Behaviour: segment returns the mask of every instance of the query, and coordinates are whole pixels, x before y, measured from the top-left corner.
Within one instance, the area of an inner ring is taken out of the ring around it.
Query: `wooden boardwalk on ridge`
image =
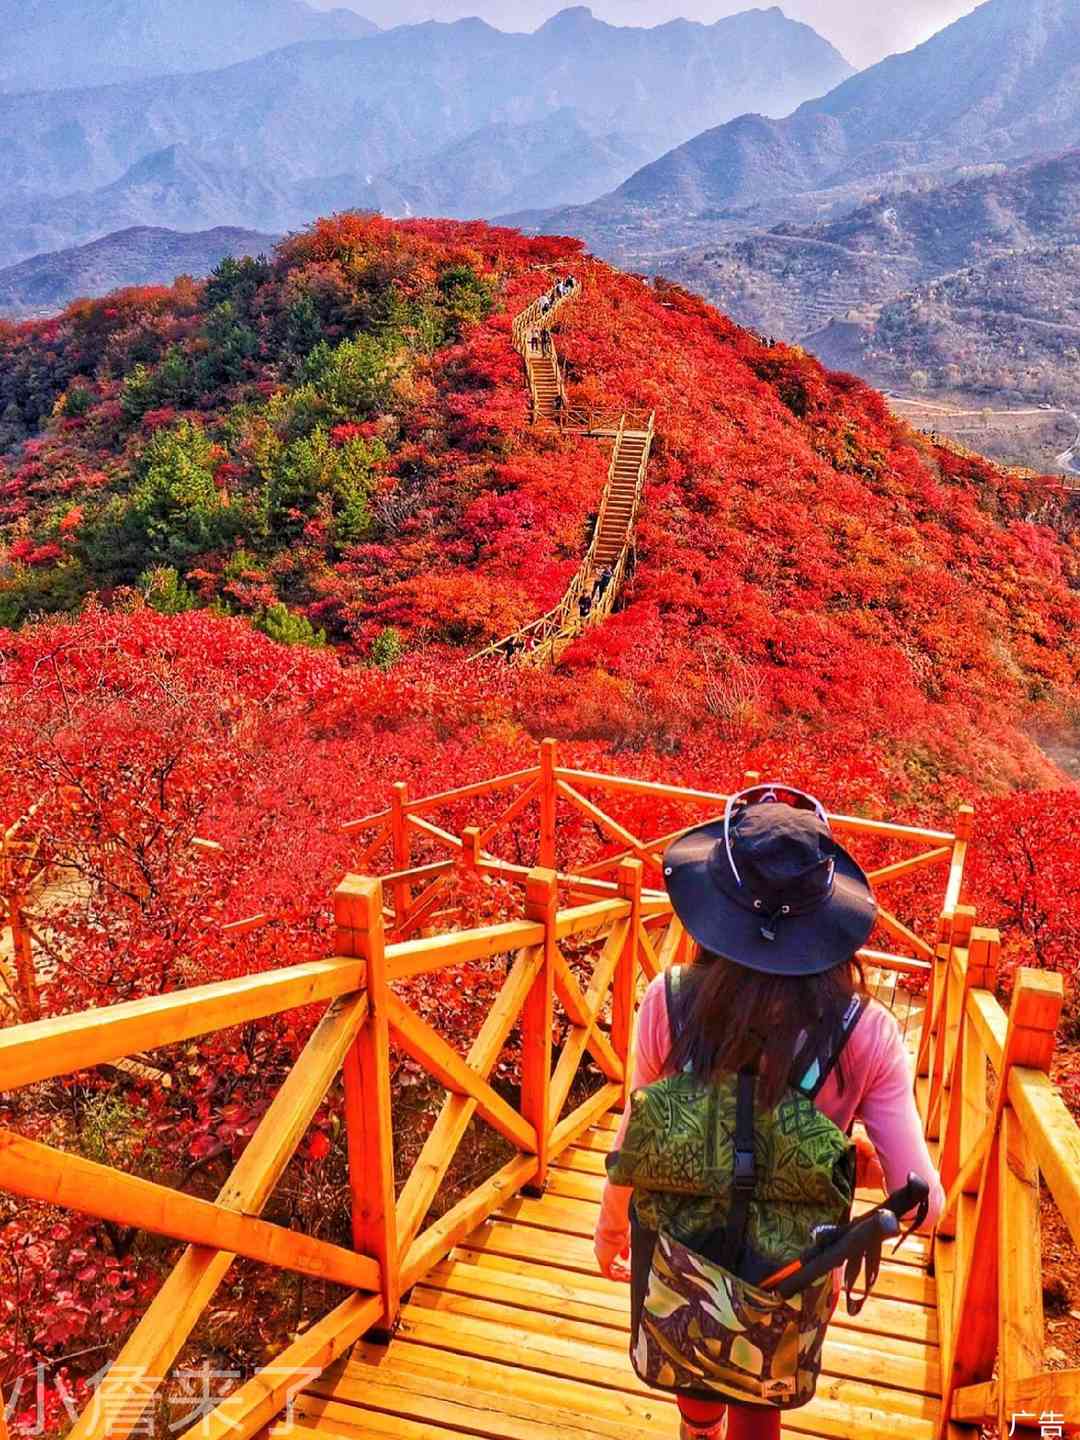
[[[597,1274],[591,1239],[617,1117],[608,1115],[558,1159],[543,1199],[515,1197],[464,1241],[414,1289],[403,1309],[401,1327],[389,1346],[362,1342],[295,1400],[294,1429],[347,1440],[444,1440],[461,1435],[506,1440],[667,1440],[678,1434],[674,1403],[640,1384],[628,1361],[628,1290]],[[886,1261],[873,1297],[858,1318],[849,1318],[842,1301],[826,1342],[824,1371],[814,1403],[785,1417],[784,1435],[853,1440],[931,1440],[939,1410],[940,1384],[935,1281],[926,1273],[928,1242],[913,1236],[897,1257]]]

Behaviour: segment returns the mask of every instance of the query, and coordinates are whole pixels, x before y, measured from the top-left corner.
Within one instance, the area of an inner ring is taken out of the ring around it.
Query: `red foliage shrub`
[[[1058,971],[1066,977],[1069,1023],[1080,1037],[1080,999],[1075,988],[1080,942],[1080,791],[1075,787],[1043,792],[1025,792],[985,802],[979,808],[970,872],[970,888],[980,922],[1002,930],[1002,976],[1008,986],[1018,965]]]

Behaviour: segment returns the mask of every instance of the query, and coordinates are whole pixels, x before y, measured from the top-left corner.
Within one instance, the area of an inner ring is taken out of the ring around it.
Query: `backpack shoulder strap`
[[[738,1275],[746,1243],[750,1205],[757,1187],[757,1177],[754,1141],[754,1123],[756,1075],[751,1069],[739,1072],[737,1081],[735,1126],[730,1201],[723,1239],[721,1265]]]
[[[673,1041],[683,1027],[688,998],[687,989],[684,983],[684,966],[672,966],[665,971],[665,995],[670,1033]]]
[[[807,1036],[796,1055],[791,1078],[791,1086],[815,1101],[840,1059],[842,1053],[869,1004],[869,997],[854,994],[844,1011],[836,1016],[831,1026],[822,1033]]]

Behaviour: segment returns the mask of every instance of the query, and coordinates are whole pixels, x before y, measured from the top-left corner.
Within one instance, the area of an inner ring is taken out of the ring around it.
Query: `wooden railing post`
[[[406,810],[408,787],[404,782],[397,782],[392,786],[391,801],[391,833],[394,867],[397,872],[408,869],[411,863],[411,842]],[[393,890],[394,920],[396,926],[402,923],[411,900],[410,884],[405,880],[394,881]]]
[[[919,1047],[916,1062],[916,1075],[920,1080],[929,1076],[934,1040],[938,1029],[940,998],[944,991],[949,954],[949,944],[939,938],[927,985]],[[929,1096],[929,1080],[922,1098],[921,1112],[925,1126]]]
[[[546,1183],[550,1137],[555,1119],[550,1114],[555,974],[555,958],[557,943],[556,924],[558,905],[558,881],[554,869],[536,868],[527,877],[525,908],[527,920],[543,924],[545,933],[543,965],[532,985],[522,1011],[521,1028],[521,1114],[535,1128],[537,1139],[537,1172],[527,1189],[532,1193],[541,1193]]]
[[[952,1079],[967,988],[966,974],[969,961],[969,942],[974,927],[975,913],[974,908],[961,906],[956,909],[951,931],[952,937],[943,961],[942,986],[938,996],[937,1031],[932,1051],[924,1116],[926,1137],[936,1140],[940,1134],[943,1107]]]
[[[939,1166],[943,1186],[948,1194],[963,1170],[969,1165],[985,1132],[989,1109],[986,1091],[987,1055],[977,1027],[968,1013],[968,997],[977,990],[993,993],[996,988],[1001,939],[996,931],[978,928],[971,931],[961,1004],[957,1048],[948,1095]],[[959,1203],[939,1222],[938,1233],[946,1238],[959,1234],[968,1207]],[[978,1170],[970,1171],[962,1192],[970,1197],[977,1194]]]
[[[942,1023],[943,1006],[948,966],[937,962],[943,959],[947,962],[950,951],[958,941],[955,933],[956,921],[961,905],[967,851],[973,827],[974,811],[969,804],[958,809],[954,825],[950,871],[941,915],[939,919],[934,972],[928,992],[916,1072],[920,1077],[930,1074],[933,1043]],[[928,1111],[924,1108],[924,1122],[928,1117]]]
[[[955,1390],[992,1379],[996,1354],[1006,1380],[999,1388],[1000,1403],[1007,1403],[1010,1365],[1015,1378],[1016,1355],[998,1355],[999,1329],[1004,1325],[1031,1333],[1032,1323],[1030,1285],[1016,1276],[1017,1254],[1005,1251],[1003,1230],[1012,1243],[1018,1243],[1014,1217],[1004,1215],[1005,1204],[1018,1203],[1031,1226],[1030,1196],[1025,1204],[1026,1181],[1022,1175],[1003,1189],[1003,1172],[1009,1175],[1007,1130],[1002,1121],[1008,1106],[1009,1073],[1014,1066],[1049,1070],[1064,996],[1061,976],[1022,967],[1016,974],[1005,1043],[990,1120],[990,1139],[982,1169],[968,1264],[955,1275],[956,1304],[950,1330],[951,1342],[943,1359],[943,1396],[939,1436],[946,1437]],[[1036,1278],[1040,1275],[1037,1257],[1031,1260]],[[1033,1192],[1037,1213],[1037,1186]]]
[[[461,837],[462,841],[462,849],[461,860],[464,867],[475,871],[479,869],[481,854],[480,840],[482,832],[478,826],[472,825],[463,828]]]
[[[1043,1301],[1039,1171],[1031,1145],[1015,1112],[1007,1108],[1003,1115],[1000,1149],[1000,1219],[998,1243],[998,1269],[1001,1280],[998,1325],[998,1434],[1009,1435],[1011,1415],[1025,1408],[1013,1398],[1017,1383],[1042,1371],[1045,1340]]]
[[[634,1006],[640,948],[641,902],[644,868],[641,859],[623,859],[618,872],[619,892],[622,898],[630,901],[629,927],[613,979],[611,1042],[624,1067],[623,1093],[625,1102],[629,1097],[632,1081],[632,1053]]]
[[[557,745],[555,740],[549,738],[542,741],[540,747],[540,826],[538,864],[541,868],[557,870],[556,843],[556,814],[557,796],[556,781]]]
[[[355,1249],[376,1259],[380,1265],[384,1328],[389,1332],[397,1322],[399,1298],[399,1261],[397,1240],[389,1058],[388,988],[386,973],[382,886],[379,881],[349,874],[335,893],[336,954],[365,958],[369,1013],[343,1064],[348,1153],[353,1205],[353,1236]]]
[[[999,1151],[1000,1214],[998,1268],[1001,1283],[998,1322],[998,1417],[1000,1434],[1008,1434],[1011,1414],[1023,1407],[1014,1400],[1016,1384],[1042,1370],[1045,1339],[1043,1314],[1039,1171],[1033,1148],[1007,1098],[1008,1076],[1004,1064],[998,1103],[1004,1103]],[[1013,1065],[1049,1073],[1064,998],[1062,977],[1044,972],[1020,970],[1017,983],[1025,999],[1024,1030],[1013,1037],[1011,1018],[1005,1058]]]

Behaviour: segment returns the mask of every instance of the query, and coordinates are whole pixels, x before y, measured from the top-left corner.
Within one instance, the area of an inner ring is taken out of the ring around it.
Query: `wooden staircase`
[[[650,415],[644,430],[628,429],[623,418],[612,433],[613,453],[593,540],[582,563],[558,605],[537,620],[470,658],[501,658],[513,665],[535,667],[557,663],[563,652],[584,630],[597,624],[611,614],[632,564],[633,537],[654,436],[654,417]],[[603,575],[606,583],[598,588],[596,583]],[[590,597],[583,611],[582,597]]]
[[[625,429],[621,424],[616,438],[609,478],[597,524],[595,540],[591,554],[594,568],[615,567],[630,541],[639,501],[639,482],[652,440],[651,432]]]
[[[295,1440],[606,1440],[673,1440],[679,1429],[672,1398],[643,1386],[629,1365],[629,1289],[598,1274],[591,1244],[604,1182],[604,1156],[614,1140],[617,1114],[602,1115],[551,1167],[543,1199],[515,1195],[459,1244],[412,1292],[392,1342],[364,1341],[295,1398],[291,1432]],[[825,1345],[824,1370],[815,1401],[782,1417],[782,1440],[934,1440],[940,1420],[941,1367],[935,1285],[927,1273],[930,1243],[919,1236],[885,1259],[876,1291],[859,1318],[849,1317],[842,1303]],[[874,1197],[860,1191],[856,1209],[869,1209]],[[286,1440],[286,1428],[270,1431],[271,1440]]]
[[[513,322],[513,343],[524,360],[535,424],[552,423],[594,439],[613,442],[612,459],[590,548],[559,604],[545,615],[471,656],[472,660],[501,658],[509,664],[536,667],[557,662],[563,651],[584,630],[610,615],[630,567],[633,551],[633,535],[655,432],[655,415],[606,414],[569,408],[565,384],[551,330],[561,306],[580,293],[580,283],[567,290],[557,285],[518,315]]]
[[[554,345],[548,335],[546,352],[525,355],[526,365],[533,405],[533,423],[558,423],[559,413],[565,400],[563,381]]]

